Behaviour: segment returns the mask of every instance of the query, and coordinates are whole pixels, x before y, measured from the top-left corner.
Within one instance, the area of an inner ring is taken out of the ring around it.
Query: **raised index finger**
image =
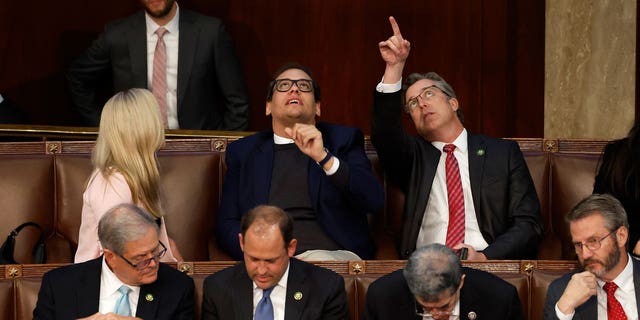
[[[394,17],[390,15],[389,19],[393,32],[394,36],[398,37],[399,39],[403,39],[400,29]]]

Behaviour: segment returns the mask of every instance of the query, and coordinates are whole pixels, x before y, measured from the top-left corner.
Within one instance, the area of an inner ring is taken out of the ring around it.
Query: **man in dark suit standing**
[[[98,236],[104,251],[103,256],[83,263],[71,265],[49,271],[43,277],[37,303],[33,313],[33,319],[130,319],[134,317],[143,319],[194,320],[194,284],[191,278],[173,268],[158,262],[167,249],[158,239],[159,228],[154,219],[136,205],[121,204],[108,211],[100,220],[98,227]]]
[[[258,206],[243,216],[241,232],[238,236],[244,255],[244,262],[206,277],[203,287],[202,319],[244,320],[249,319],[263,320],[324,319],[348,319],[349,315],[343,277],[331,271],[305,262],[292,257],[296,249],[297,240],[293,238],[293,224],[291,218],[282,209],[272,206]]]
[[[521,152],[516,142],[469,133],[463,126],[460,105],[452,88],[443,78],[432,72],[425,74],[410,74],[401,88],[402,73],[410,48],[410,42],[404,39],[394,18],[389,17],[394,33],[388,40],[379,43],[379,49],[386,66],[385,73],[375,92],[371,138],[385,171],[392,182],[398,185],[406,195],[402,237],[400,245],[400,258],[406,258],[418,247],[431,243],[444,243],[456,250],[467,247],[469,260],[535,258],[538,245],[542,238],[543,229],[539,203],[531,177]],[[404,101],[404,108],[414,124],[419,136],[410,136],[402,128],[400,108]]]
[[[365,319],[372,320],[380,319],[409,320],[426,318],[431,319],[498,319],[509,320],[522,319],[522,310],[517,291],[513,285],[490,273],[475,269],[462,267],[459,257],[450,248],[440,244],[430,244],[415,251],[410,257],[404,270],[399,270],[375,280],[367,289]]]
[[[276,72],[270,84],[266,104],[266,114],[272,116],[272,129],[260,132],[229,144],[226,153],[226,169],[216,230],[220,246],[234,258],[238,260],[243,256],[237,241],[241,216],[257,205],[268,204],[278,206],[293,217],[295,236],[298,240],[296,256],[304,260],[346,260],[373,259],[374,253],[366,214],[377,212],[383,206],[384,196],[381,185],[372,172],[370,163],[364,151],[364,137],[359,129],[326,123],[316,123],[316,117],[321,115],[320,88],[307,67],[291,63],[283,66]]]
[[[582,269],[565,275],[554,281],[548,286],[543,319],[550,320],[555,319],[594,320],[598,319],[621,320],[637,320],[640,307],[640,261],[631,258],[627,251],[626,244],[629,238],[629,229],[627,215],[620,202],[609,194],[593,194],[579,202],[566,217],[574,247]]]
[[[85,53],[71,65],[68,76],[73,100],[88,126],[98,126],[101,108],[95,98],[96,88],[101,77],[110,71],[113,78],[113,85],[115,92],[133,88],[148,88],[154,93],[166,118],[166,124],[169,129],[230,130],[243,130],[247,129],[249,109],[247,89],[243,77],[243,72],[235,53],[230,37],[219,19],[205,16],[179,7],[175,0],[140,0],[145,9],[129,17],[106,24],[104,31]]]

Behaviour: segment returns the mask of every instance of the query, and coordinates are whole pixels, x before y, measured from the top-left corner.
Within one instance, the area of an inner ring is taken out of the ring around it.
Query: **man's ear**
[[[320,102],[316,102],[315,105],[315,110],[316,108],[315,113],[318,118],[319,117],[321,116],[321,104]]]
[[[287,248],[287,252],[289,257],[293,257],[293,256],[295,253],[297,246],[297,239],[292,239],[290,242],[288,247]]]
[[[238,233],[239,243],[240,246],[242,251],[244,252],[243,239],[243,237],[241,233]]]
[[[266,103],[265,110],[265,115],[268,116],[271,114],[271,101],[267,101]]]
[[[453,111],[457,111],[459,108],[459,100],[458,102],[457,98],[451,98],[450,100],[449,98],[449,103]]]
[[[622,226],[615,232],[617,244],[620,248],[626,247],[626,244],[628,240],[628,230],[626,227]]]

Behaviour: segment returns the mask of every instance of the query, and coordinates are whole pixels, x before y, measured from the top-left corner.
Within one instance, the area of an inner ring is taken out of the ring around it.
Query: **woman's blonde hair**
[[[163,213],[160,200],[160,177],[156,153],[164,143],[164,125],[160,115],[159,106],[152,93],[145,89],[131,89],[117,93],[107,101],[102,111],[98,137],[92,156],[93,165],[107,178],[115,171],[120,172],[124,177],[130,189],[133,201],[141,203],[154,217],[161,217]]]

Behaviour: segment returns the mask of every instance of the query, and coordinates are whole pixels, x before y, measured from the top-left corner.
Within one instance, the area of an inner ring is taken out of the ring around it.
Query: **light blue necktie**
[[[117,290],[122,294],[121,296],[116,303],[114,310],[114,313],[118,315],[129,316],[131,316],[131,310],[129,302],[129,293],[131,290],[130,288],[124,285],[123,285]]]
[[[256,308],[254,320],[273,320],[274,318],[273,306],[270,298],[270,294],[274,287],[272,287],[267,289],[263,289],[263,296],[259,302]]]

